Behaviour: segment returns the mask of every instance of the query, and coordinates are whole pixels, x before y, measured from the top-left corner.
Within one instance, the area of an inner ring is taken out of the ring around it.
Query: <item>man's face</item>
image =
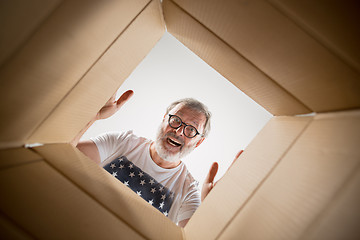
[[[183,125],[176,129],[172,128],[168,123],[169,117],[170,116],[166,115],[161,125],[160,125],[155,143],[155,147],[160,157],[167,161],[173,162],[183,158],[193,150],[195,149],[196,145],[202,138],[199,134],[192,138],[185,137],[183,130],[185,126]],[[179,104],[169,112],[169,114],[179,116],[184,124],[191,125],[196,128],[199,133],[202,134],[204,129],[204,125],[206,121],[206,118],[204,114],[190,108],[182,106],[182,104]]]

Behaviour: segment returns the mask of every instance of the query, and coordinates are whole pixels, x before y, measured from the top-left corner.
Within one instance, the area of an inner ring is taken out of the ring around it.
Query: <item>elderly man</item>
[[[150,204],[183,228],[213,186],[212,182],[218,167],[217,163],[213,164],[203,188],[201,197],[195,180],[189,172],[181,159],[201,144],[210,130],[210,119],[211,115],[206,106],[194,99],[185,99],[175,102],[168,107],[158,131],[155,141],[136,136],[130,131],[122,133],[110,133],[104,134],[90,140],[78,142],[82,135],[96,120],[108,118],[118,111],[125,102],[133,95],[133,91],[129,90],[122,95],[117,101],[114,95],[98,113],[94,119],[74,138],[72,144],[89,157],[130,188]]]

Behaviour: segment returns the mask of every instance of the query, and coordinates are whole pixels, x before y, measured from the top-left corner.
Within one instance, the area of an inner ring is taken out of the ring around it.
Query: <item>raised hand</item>
[[[218,170],[218,164],[219,163],[215,162],[211,165],[208,175],[206,177],[202,187],[201,196],[201,201],[203,201],[215,185],[213,182]]]
[[[203,201],[213,188],[216,184],[218,181],[214,183],[214,179],[217,173],[218,169],[218,163],[216,162],[214,162],[210,168],[208,175],[206,177],[202,187],[201,196],[201,201]],[[240,156],[243,152],[243,150],[240,150],[237,154],[235,158],[229,168],[234,164],[234,163]]]
[[[96,120],[109,118],[111,116],[117,112],[132,96],[135,93],[131,90],[128,90],[120,96],[118,100],[116,100],[115,95],[116,97],[116,92],[106,103],[99,111],[96,116]]]
[[[94,142],[90,140],[86,140],[79,142],[84,133],[85,133],[96,120],[103,119],[107,118],[111,116],[119,110],[123,104],[129,100],[133,94],[133,90],[129,90],[124,93],[121,96],[118,100],[115,99],[116,93],[114,94],[100,110],[81,130],[70,142],[73,146],[77,148],[91,159],[100,165],[100,156],[97,148]]]

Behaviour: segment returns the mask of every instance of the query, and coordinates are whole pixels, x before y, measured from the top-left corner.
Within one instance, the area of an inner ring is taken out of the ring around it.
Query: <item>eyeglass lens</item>
[[[189,137],[190,138],[195,137],[197,134],[197,129],[194,127],[190,125],[185,125],[179,117],[174,115],[171,115],[169,121],[169,125],[173,128],[177,129],[178,128],[183,124],[185,126],[183,131],[185,136]]]

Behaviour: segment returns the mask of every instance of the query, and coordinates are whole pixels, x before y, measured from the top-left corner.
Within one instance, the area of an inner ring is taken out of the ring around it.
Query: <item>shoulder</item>
[[[122,132],[107,132],[100,135],[96,137],[91,139],[92,140],[95,142],[99,142],[107,144],[115,143],[128,142],[143,142],[150,141],[147,139],[142,137],[138,137],[138,136],[134,134],[132,130],[128,130],[130,131]]]
[[[199,183],[192,175],[184,163],[183,163],[184,165],[183,174],[185,174],[184,188],[187,189],[189,190],[187,191],[196,190],[194,191],[199,191]]]
[[[107,140],[105,141],[113,140],[117,140],[124,139],[133,135],[133,131],[131,130],[124,132],[107,132],[99,135],[94,139]]]
[[[125,132],[121,135],[121,139],[118,139],[125,142],[130,143],[133,145],[138,146],[136,145],[141,145],[145,143],[151,142],[151,140],[147,138],[138,136],[139,135],[134,134],[132,130]]]
[[[106,160],[111,160],[115,157],[119,155],[125,155],[136,150],[145,149],[149,140],[145,138],[136,136],[132,130],[124,132],[108,132],[100,135],[95,138],[90,138],[96,145],[98,149],[100,156],[101,162],[108,161]]]

